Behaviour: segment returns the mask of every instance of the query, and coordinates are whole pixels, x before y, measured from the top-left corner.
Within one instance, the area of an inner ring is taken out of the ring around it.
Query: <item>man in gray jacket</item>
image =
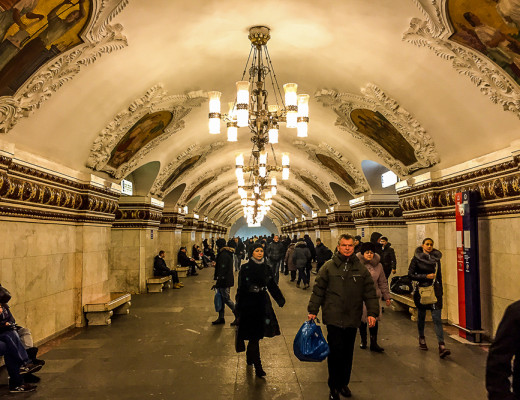
[[[367,321],[369,326],[373,327],[379,314],[379,304],[373,280],[370,273],[354,253],[354,237],[344,234],[339,237],[337,251],[333,258],[324,264],[317,275],[310,300],[308,305],[309,319],[315,319],[321,306],[323,322],[327,325],[327,339],[330,350],[328,361],[330,400],[340,400],[339,394],[345,397],[351,397],[351,392],[348,386],[351,374],[354,346],[357,330],[360,325],[363,311],[363,302],[367,309]]]

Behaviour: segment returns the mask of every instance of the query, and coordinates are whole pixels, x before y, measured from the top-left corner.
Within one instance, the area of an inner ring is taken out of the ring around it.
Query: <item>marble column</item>
[[[115,221],[112,228],[112,240],[110,274],[110,291],[117,292],[142,293],[146,292],[146,278],[153,276],[153,261],[159,250],[159,227],[164,206],[162,202],[149,197],[135,196],[125,196],[120,199]]]
[[[174,211],[168,211],[164,210],[162,216],[159,228],[159,249],[165,251],[165,260],[168,267],[173,268],[176,264],[178,252],[181,246],[181,237],[184,221],[184,214]]]
[[[326,213],[322,212],[319,212],[314,215],[313,220],[313,226],[315,234],[314,233],[315,238],[319,238],[326,246],[332,249],[336,246],[331,243],[331,234]]]
[[[356,234],[355,227],[352,217],[352,212],[349,206],[343,205],[337,205],[330,208],[327,213],[327,217],[328,223],[330,230],[330,242],[331,248],[336,247],[338,239],[341,234],[349,234],[354,236]]]

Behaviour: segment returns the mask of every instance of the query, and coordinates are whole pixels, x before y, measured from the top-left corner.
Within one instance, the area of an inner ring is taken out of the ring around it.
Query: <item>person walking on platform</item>
[[[217,251],[216,263],[215,267],[214,278],[216,282],[214,286],[222,298],[222,307],[219,311],[219,315],[217,320],[213,321],[212,325],[224,324],[225,304],[229,307],[234,314],[235,310],[235,305],[230,297],[230,288],[234,286],[233,266],[234,264],[234,249],[230,247],[226,247],[226,243],[225,239],[219,239],[216,241]],[[231,324],[233,327],[236,323],[236,319]]]
[[[290,272],[291,279],[289,281],[294,282],[296,278],[296,273],[297,269],[295,263],[294,265],[293,255],[295,248],[296,244],[296,240],[293,240],[289,245],[285,255],[285,261],[284,259],[285,267],[286,271]]]
[[[177,271],[169,269],[166,265],[166,263],[164,259],[165,255],[165,250],[160,250],[158,255],[155,256],[154,261],[154,265],[153,270],[155,276],[166,276],[170,275],[172,279],[173,289],[179,289],[185,285],[179,281]]]
[[[361,245],[363,244],[361,236],[357,235],[355,236],[354,237],[354,243],[355,249],[354,247],[354,252],[356,255],[359,251],[360,253]]]
[[[245,257],[245,246],[241,239],[239,237],[235,237],[234,239],[235,245],[234,268],[235,271],[239,271],[242,261]]]
[[[396,274],[396,258],[394,249],[391,247],[391,243],[389,243],[387,237],[381,237],[380,242],[382,247],[381,262],[384,272],[387,281],[391,273]]]
[[[316,257],[317,265],[315,273],[316,275],[319,271],[319,270],[324,263],[332,258],[333,253],[332,252],[329,248],[322,243],[320,238],[316,238]]]
[[[296,285],[299,289],[300,285],[300,282],[303,281],[303,289],[307,289],[310,285],[310,279],[308,266],[310,263],[312,258],[311,253],[306,244],[303,238],[300,238],[296,244],[295,249],[293,255],[293,261],[298,271],[298,279]]]
[[[308,305],[309,319],[315,319],[321,307],[323,321],[327,326],[327,339],[330,350],[328,358],[328,370],[329,376],[328,383],[330,390],[329,400],[340,400],[339,394],[347,398],[352,396],[349,386],[351,373],[355,339],[362,317],[364,302],[367,309],[367,320],[369,327],[374,327],[379,313],[379,301],[371,274],[362,264],[354,253],[354,241],[352,236],[344,234],[339,237],[336,254],[322,266],[316,278],[311,297]]]
[[[279,236],[275,235],[272,242],[267,246],[266,252],[266,256],[267,262],[270,266],[273,272],[273,276],[277,285],[279,282],[279,276],[282,262],[285,254],[284,251],[284,247],[283,243],[279,240]]]
[[[386,278],[381,264],[379,255],[374,253],[374,247],[372,243],[363,243],[361,250],[357,255],[363,265],[367,268],[371,275],[375,286],[378,298],[382,298],[386,301],[386,305],[390,307],[390,296],[387,279]],[[381,308],[374,326],[369,328],[370,334],[370,350],[372,351],[381,353],[385,350],[377,344],[377,340],[379,321],[381,317]],[[360,347],[362,349],[367,349],[367,310],[364,304],[363,311],[362,322],[359,329],[361,338]]]
[[[416,249],[410,264],[408,273],[411,279],[418,282],[417,286],[414,292],[414,302],[418,311],[418,318],[417,322],[419,337],[419,346],[421,350],[428,350],[424,334],[425,325],[426,311],[430,309],[438,342],[440,358],[444,358],[452,353],[445,346],[444,339],[444,335],[441,317],[443,302],[443,294],[441,264],[442,253],[433,247],[435,242],[430,238],[425,238],[421,246]],[[425,288],[433,285],[435,296],[437,301],[433,304],[426,305],[421,303],[419,288]]]
[[[373,232],[371,235],[370,240],[370,244],[371,242],[374,246],[374,252],[379,255],[381,256],[382,252],[382,246],[380,242],[381,238],[383,236],[381,233],[377,232]]]
[[[272,337],[280,335],[280,330],[276,316],[272,307],[268,291],[280,307],[284,307],[285,299],[274,279],[271,268],[265,262],[263,245],[256,243],[253,247],[252,256],[248,263],[244,264],[239,273],[236,297],[236,314],[238,321],[237,342],[248,340],[246,355],[246,361],[248,365],[254,365],[256,376],[261,377],[266,375],[261,363],[259,341],[265,337]]]
[[[516,400],[520,399],[520,301],[516,301],[507,308],[497,330],[493,344],[490,346],[487,360],[486,371],[486,385],[489,400]],[[513,368],[512,367],[512,360],[514,357]],[[509,380],[512,375],[512,382]]]

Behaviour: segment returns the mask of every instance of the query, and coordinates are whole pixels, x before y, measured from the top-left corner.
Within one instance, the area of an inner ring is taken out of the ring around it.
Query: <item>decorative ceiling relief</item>
[[[228,194],[234,194],[236,191],[236,179],[232,179],[218,184],[216,184],[205,188],[198,194],[201,196],[199,201],[195,208],[195,211],[203,209],[206,204],[210,205],[210,201],[214,199],[217,194],[223,194],[224,191],[231,192]]]
[[[80,0],[71,2],[59,0],[33,0],[31,1],[8,1],[0,9],[0,33],[0,133],[6,133],[16,125],[20,118],[28,117],[68,81],[80,72],[81,68],[94,62],[102,55],[122,48],[128,45],[126,37],[122,33],[123,28],[121,24],[109,25],[110,21],[128,4],[128,0]]]
[[[300,170],[295,172],[296,178],[308,186],[315,192],[314,194],[321,198],[329,205],[333,205],[339,203],[336,197],[328,185],[324,186],[320,185],[321,180],[314,174],[308,170]]]
[[[297,186],[292,184],[287,181],[284,181],[281,185],[293,194],[301,201],[307,205],[314,210],[318,210],[320,208],[319,207],[314,199],[313,199],[311,195],[310,197],[306,195],[306,191]]]
[[[216,181],[220,175],[227,172],[231,170],[231,166],[224,166],[217,170],[210,170],[194,179],[192,179],[192,183],[187,186],[183,193],[183,194],[177,203],[182,207],[186,205],[197,193],[212,182]]]
[[[322,143],[318,146],[301,141],[295,140],[293,144],[307,153],[310,160],[321,169],[336,179],[338,183],[346,189],[349,193],[354,194],[365,192],[369,190],[369,186],[363,174],[348,160],[344,158],[342,154],[338,152],[328,144]]]
[[[192,170],[205,162],[208,155],[224,146],[226,142],[216,142],[204,147],[201,147],[197,144],[192,145],[176,157],[175,161],[169,163],[158,175],[151,189],[150,193],[163,199],[175,187],[174,183],[183,177],[185,173]]]
[[[185,95],[169,95],[162,89],[162,85],[157,85],[148,90],[144,96],[136,100],[125,110],[119,113],[109,125],[102,131],[94,142],[86,166],[95,170],[103,171],[115,178],[121,179],[134,169],[147,154],[170,136],[184,128],[184,118],[191,112],[192,108],[200,106],[208,98],[203,91],[191,92]]]
[[[383,164],[403,178],[416,170],[429,167],[438,163],[440,159],[432,140],[423,127],[404,109],[377,86],[369,83],[365,88],[361,89],[363,96],[347,93],[339,93],[333,90],[319,90],[314,97],[326,107],[330,107],[338,116],[335,125],[352,134],[355,138],[360,140],[380,157]]]
[[[414,17],[410,23],[410,28],[403,34],[403,39],[420,47],[426,47],[434,51],[439,56],[451,62],[454,69],[461,74],[466,76],[494,103],[500,104],[504,110],[514,112],[520,119],[520,91],[518,85],[520,81],[520,44],[518,40],[520,28],[516,1],[511,8],[511,2],[500,0],[475,0],[470,2],[457,0],[414,0],[425,16],[425,21]]]

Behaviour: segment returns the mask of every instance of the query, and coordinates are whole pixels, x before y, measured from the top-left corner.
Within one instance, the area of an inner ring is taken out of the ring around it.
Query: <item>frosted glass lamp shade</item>
[[[288,167],[284,167],[282,170],[282,180],[288,180],[289,178],[289,169]]]
[[[244,166],[244,158],[243,153],[239,153],[236,157],[236,166],[239,167],[239,166],[242,167]]]
[[[278,127],[273,127],[269,129],[268,136],[268,140],[270,144],[277,144],[278,142],[278,134],[279,132]]]
[[[287,153],[282,153],[282,167],[289,167],[290,163],[289,154]]]
[[[259,155],[259,164],[264,164],[264,166],[267,162],[267,152],[265,151],[261,151]]]
[[[283,85],[283,86],[285,93],[285,106],[297,106],[297,91],[298,85],[295,83],[288,83]]]
[[[216,91],[212,91],[208,93],[209,99],[209,134],[220,134],[220,110],[221,112],[220,100],[221,92]]]
[[[227,130],[227,141],[230,142],[236,142],[238,139],[238,129],[236,123],[232,124],[233,123],[228,123]]]

